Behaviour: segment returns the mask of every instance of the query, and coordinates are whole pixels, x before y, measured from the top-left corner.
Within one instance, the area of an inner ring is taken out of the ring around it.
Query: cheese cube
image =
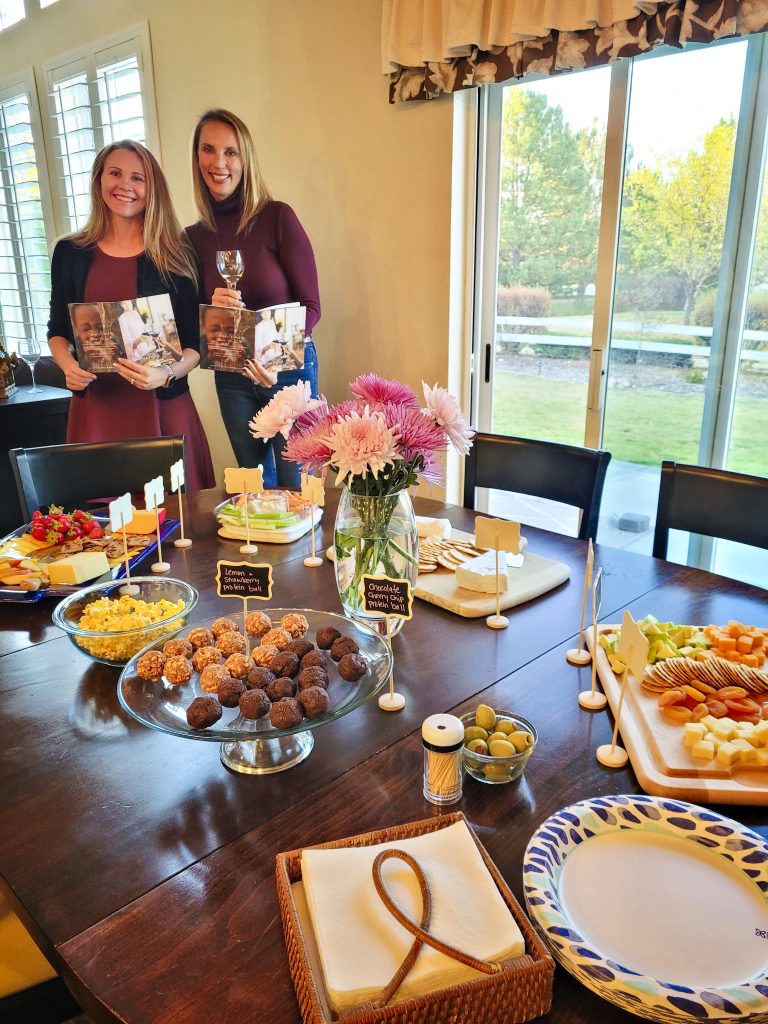
[[[712,731],[714,727],[720,720],[711,715],[707,715],[700,721],[706,726],[708,730]]]
[[[714,734],[723,740],[729,740],[736,734],[736,725],[730,718],[724,718],[716,721],[712,731]]]
[[[507,590],[509,582],[504,553],[499,552],[499,572],[497,577],[496,570],[496,551],[488,551],[481,555],[467,561],[456,568],[456,582],[457,586],[471,591],[488,594],[495,594],[497,578],[499,585],[499,593]]]
[[[725,741],[711,732],[707,732],[704,737],[704,741],[713,743],[715,750],[719,749],[719,746]]]
[[[731,745],[735,748],[738,753],[738,758],[740,762],[745,763],[754,759],[756,754],[755,748],[750,744],[748,740],[741,738],[736,738],[731,741]]]
[[[707,731],[706,726],[699,722],[695,723],[687,722],[684,727],[684,746],[691,747],[703,740]]]
[[[730,742],[723,742],[717,752],[717,760],[727,766],[731,765],[737,761],[739,757],[738,749]]]
[[[714,743],[703,740],[693,745],[691,752],[693,757],[702,760],[712,760],[715,756],[715,747]]]
[[[765,745],[768,741],[768,720],[762,720],[754,726],[754,737],[758,740],[761,745]]]
[[[760,767],[768,767],[768,749],[764,748],[760,748],[755,751],[755,764]]]
[[[109,563],[103,551],[83,551],[66,557],[50,563],[47,567],[51,585],[76,585],[93,579],[109,571]]]

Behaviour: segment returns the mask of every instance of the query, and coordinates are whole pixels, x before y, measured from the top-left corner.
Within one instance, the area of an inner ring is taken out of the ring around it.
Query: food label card
[[[224,484],[227,494],[242,494],[249,493],[260,494],[263,490],[263,477],[262,466],[252,468],[239,467],[235,468],[225,468],[224,475]]]
[[[324,486],[321,478],[303,473],[301,475],[301,496],[303,500],[309,504],[324,507]]]
[[[618,653],[624,660],[631,674],[638,683],[642,680],[645,671],[649,646],[649,641],[635,621],[629,611],[625,610],[617,649]]]
[[[520,547],[520,523],[478,516],[475,520],[475,542],[478,548],[498,550],[518,554]]]
[[[110,520],[110,524],[112,531],[116,533],[122,531],[123,527],[132,521],[134,511],[130,493],[126,493],[108,504]]]
[[[244,600],[252,599],[267,600],[271,599],[273,581],[271,564],[254,564],[247,562],[237,562],[218,561],[216,579],[218,596],[238,598]]]
[[[410,582],[406,579],[381,576],[364,575],[362,579],[363,583],[363,603],[365,612],[376,613],[407,620],[412,619],[412,595]]]

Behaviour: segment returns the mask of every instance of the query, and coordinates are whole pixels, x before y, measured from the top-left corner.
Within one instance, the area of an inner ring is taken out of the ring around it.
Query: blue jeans
[[[252,437],[248,424],[281,388],[303,381],[309,381],[313,398],[318,398],[318,364],[315,345],[310,341],[305,348],[304,368],[280,372],[276,386],[269,388],[257,385],[238,373],[215,371],[215,385],[221,413],[238,465],[251,468],[262,464],[264,488],[287,487],[299,488],[300,484],[300,467],[284,460],[282,456],[286,441],[280,434],[268,442]]]

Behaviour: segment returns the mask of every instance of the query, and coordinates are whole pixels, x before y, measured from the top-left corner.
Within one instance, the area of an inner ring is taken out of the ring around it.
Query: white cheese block
[[[434,537],[442,539],[451,537],[451,525],[449,519],[439,519],[421,516],[416,516],[418,537],[424,539]]]
[[[79,552],[50,563],[47,567],[51,585],[76,585],[93,579],[109,571],[109,563],[105,554],[101,550],[91,552]]]
[[[457,567],[455,573],[457,586],[461,588],[476,592],[489,594],[496,593],[496,582],[498,577],[499,585],[498,590],[501,594],[508,589],[509,581],[503,552],[499,554],[499,572],[497,578],[496,569],[496,551],[488,551],[483,554],[467,561]]]

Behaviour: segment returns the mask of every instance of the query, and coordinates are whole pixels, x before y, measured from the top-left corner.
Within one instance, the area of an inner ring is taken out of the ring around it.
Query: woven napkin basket
[[[478,975],[476,979],[405,1001],[381,1006],[365,1002],[338,1015],[329,1008],[313,934],[298,911],[291,888],[292,884],[301,880],[301,849],[278,854],[276,858],[276,881],[290,970],[304,1024],[332,1024],[338,1020],[346,1024],[444,1024],[486,1024],[490,1021],[502,1021],[509,1024],[531,1020],[548,1012],[551,1006],[554,964],[511,891],[461,812],[457,812],[392,828],[367,833],[314,847],[320,849],[367,846],[398,841],[438,830],[464,820],[498,889],[515,920],[525,941],[526,955],[503,963],[498,973]]]

